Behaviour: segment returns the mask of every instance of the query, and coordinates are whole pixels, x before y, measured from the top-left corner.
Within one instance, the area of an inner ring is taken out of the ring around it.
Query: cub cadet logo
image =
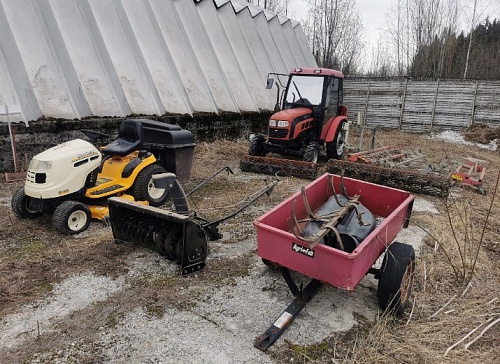
[[[296,243],[293,243],[292,248],[292,250],[298,253],[305,255],[309,257],[314,258],[314,250],[309,248],[304,247]]]
[[[66,190],[59,191],[58,194],[60,195],[64,195],[68,193],[69,193],[69,189],[64,189]]]
[[[75,162],[86,158],[91,157],[98,154],[96,150],[92,150],[90,151],[78,154],[77,157],[73,158],[71,162]]]
[[[451,178],[456,180],[460,182],[462,181],[462,177],[460,175],[456,174],[452,174]]]

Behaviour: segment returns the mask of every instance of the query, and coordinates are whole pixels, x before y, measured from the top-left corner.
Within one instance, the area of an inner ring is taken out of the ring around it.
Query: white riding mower
[[[78,139],[60,144],[34,156],[30,162],[24,187],[14,193],[11,203],[14,214],[21,219],[32,219],[44,214],[53,214],[52,219],[53,226],[63,234],[70,235],[79,233],[87,229],[92,219],[105,220],[109,215],[107,202],[108,198],[114,196],[155,206],[161,205],[169,196],[168,190],[154,187],[153,176],[168,172],[174,173],[183,182],[188,181],[190,177],[194,145],[194,139],[192,133],[176,125],[145,119],[125,119],[120,125],[118,139],[99,150],[88,141]],[[109,136],[85,129],[84,133],[91,140]]]

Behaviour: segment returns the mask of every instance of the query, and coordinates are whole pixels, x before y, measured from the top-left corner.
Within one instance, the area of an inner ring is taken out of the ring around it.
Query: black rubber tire
[[[265,141],[265,137],[264,136],[260,134],[255,134],[250,140],[250,144],[249,148],[248,153],[251,156],[265,156],[266,154],[264,146]]]
[[[80,202],[68,200],[61,203],[55,210],[52,219],[52,223],[55,229],[66,235],[72,235],[80,233],[87,229],[92,219],[91,212],[88,206]]]
[[[309,143],[306,147],[303,154],[303,160],[307,162],[310,162],[317,163],[319,156],[319,147],[318,143],[314,142],[309,142]]]
[[[381,268],[378,286],[378,302],[381,309],[388,311],[396,315],[402,315],[409,304],[413,279],[413,275],[415,271],[415,252],[412,246],[398,242],[393,242],[386,251]]]
[[[32,219],[40,216],[42,213],[38,211],[31,210],[29,207],[29,202],[31,197],[25,195],[24,188],[16,190],[13,195],[11,201],[11,207],[14,214],[17,218],[22,219]]]
[[[331,159],[342,160],[344,153],[345,138],[343,130],[343,126],[345,122],[341,122],[338,126],[335,135],[334,139],[330,142],[326,144],[326,155],[328,160]]]
[[[168,198],[169,194],[168,190],[165,189],[161,190],[154,187],[152,177],[157,174],[166,173],[167,171],[162,167],[156,164],[153,164],[146,167],[138,174],[134,183],[131,189],[131,192],[136,201],[148,201],[150,206],[159,206]]]

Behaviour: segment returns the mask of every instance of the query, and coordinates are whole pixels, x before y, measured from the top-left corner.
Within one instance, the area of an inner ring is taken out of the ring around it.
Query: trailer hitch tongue
[[[307,303],[317,294],[321,286],[321,282],[315,279],[312,279],[303,290],[297,288],[295,283],[291,277],[290,271],[286,267],[281,267],[280,270],[295,297],[294,299],[273,324],[262,334],[256,337],[253,345],[260,350],[265,351],[276,342],[278,338],[282,335],[304,308]]]

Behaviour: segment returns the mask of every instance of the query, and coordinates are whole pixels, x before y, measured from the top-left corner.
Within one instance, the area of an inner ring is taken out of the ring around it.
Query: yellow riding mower
[[[52,219],[53,226],[63,234],[71,235],[79,233],[87,229],[92,218],[102,220],[108,217],[108,208],[107,201],[109,197],[117,196],[159,207],[167,198],[170,192],[163,188],[156,188],[153,183],[153,176],[167,172],[175,173],[182,182],[188,181],[190,177],[194,146],[194,138],[192,133],[176,125],[145,119],[124,119],[119,128],[118,139],[99,150],[88,141],[77,139],[58,145],[36,155],[30,162],[24,187],[14,193],[11,203],[14,214],[21,219],[32,219],[44,214],[53,214]],[[85,129],[84,133],[91,141],[108,135]]]

